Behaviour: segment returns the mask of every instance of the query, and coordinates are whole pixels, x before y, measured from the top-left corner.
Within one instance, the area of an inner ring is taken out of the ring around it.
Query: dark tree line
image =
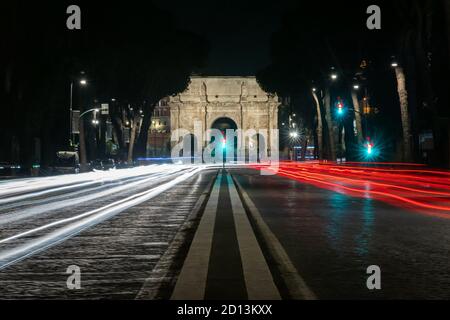
[[[425,130],[432,130],[436,149],[428,155],[428,161],[433,164],[448,166],[449,138],[449,82],[447,76],[449,72],[449,5],[447,0],[416,0],[364,1],[343,3],[339,1],[315,2],[300,2],[295,10],[285,13],[280,29],[272,36],[271,51],[272,64],[258,74],[258,80],[265,89],[284,97],[290,97],[296,112],[302,115],[307,125],[315,132],[319,123],[312,88],[317,86],[323,127],[325,158],[334,158],[332,147],[343,125],[348,133],[352,131],[354,115],[339,123],[334,114],[329,114],[338,96],[353,108],[352,89],[354,82],[362,86],[357,95],[357,102],[369,96],[371,105],[376,107],[377,112],[364,127],[365,136],[377,136],[383,143],[385,160],[392,160],[404,147],[400,141],[402,136],[399,97],[396,78],[391,63],[395,60],[404,70],[408,95],[408,106],[412,131],[412,156],[417,162],[424,159],[418,144],[419,134]],[[366,27],[367,7],[374,4],[382,9],[382,30],[370,30]],[[351,158],[360,141],[351,134],[346,134],[347,158]],[[340,78],[335,83],[330,82],[331,66]]]
[[[123,110],[132,107],[142,111],[142,122],[133,157],[145,156],[148,131],[154,106],[162,98],[182,91],[187,87],[191,73],[203,65],[208,52],[208,43],[203,38],[179,28],[170,13],[162,11],[149,2],[118,3],[107,1],[43,1],[35,2],[19,0],[1,4],[1,37],[0,100],[2,121],[0,147],[0,160],[7,161],[15,160],[29,165],[33,160],[33,146],[35,138],[40,138],[43,164],[51,164],[57,150],[67,150],[69,135],[69,109],[70,82],[74,82],[73,101],[74,109],[88,110],[97,103],[110,102],[111,120],[118,136],[122,135],[117,120],[122,116]],[[66,25],[66,8],[73,3],[81,7],[82,30],[67,30]],[[89,80],[85,89],[77,86],[80,76]],[[86,136],[91,135],[87,127]]]

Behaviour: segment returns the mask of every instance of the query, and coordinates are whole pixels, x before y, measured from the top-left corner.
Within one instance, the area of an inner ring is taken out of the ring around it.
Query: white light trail
[[[165,174],[157,176],[162,177],[170,178],[175,174],[179,175],[167,182],[143,192],[109,204],[100,208],[71,217],[52,222],[12,236],[0,240],[0,244],[4,245],[9,243],[13,240],[24,238],[26,242],[6,250],[0,253],[0,270],[4,268],[66,240],[72,237],[86,229],[98,224],[122,212],[127,209],[149,200],[197,174],[203,170],[213,166],[170,166],[170,168],[164,168]],[[30,240],[29,236],[46,230],[54,230],[49,233]],[[55,230],[54,227],[62,226]],[[150,179],[157,178],[152,176]],[[141,181],[136,183],[143,183]]]
[[[63,200],[51,203],[46,203],[41,205],[15,211],[0,216],[0,226],[25,219],[33,216],[60,209],[75,206],[94,200],[98,200],[111,195],[134,188],[138,188],[140,186],[152,181],[166,179],[170,177],[174,174],[187,169],[183,168],[176,168],[167,171],[166,173],[155,174],[148,178],[139,180],[135,182],[126,183],[118,187],[110,188],[103,191],[86,195],[80,197]]]
[[[92,172],[75,175],[65,175],[42,178],[38,178],[22,179],[18,181],[12,180],[0,184],[0,196],[6,196],[13,195],[13,197],[0,199],[0,204],[24,199],[27,197],[33,196],[34,197],[60,191],[76,188],[83,187],[97,183],[103,183],[121,179],[142,176],[157,172],[161,172],[161,169],[167,167],[167,165],[156,166],[155,164],[151,166],[147,166],[121,170],[101,171]],[[33,191],[37,193],[28,194],[23,197],[15,195]],[[64,189],[56,189],[59,187]]]

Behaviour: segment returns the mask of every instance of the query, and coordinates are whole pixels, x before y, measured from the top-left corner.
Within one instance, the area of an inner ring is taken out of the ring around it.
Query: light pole
[[[84,112],[80,115],[80,119],[87,114],[93,112],[97,112],[101,111],[97,108],[94,108],[90,109]]]
[[[226,148],[227,150],[226,138],[223,138],[222,143],[222,154],[223,166],[223,170],[225,170],[225,164],[227,155],[227,151]]]
[[[70,97],[69,116],[69,120],[70,124],[69,129],[70,130],[69,135],[69,146],[72,146],[73,144],[74,139],[73,138],[73,95],[74,81],[72,80],[70,84]],[[82,79],[78,81],[81,86],[86,86],[87,84],[87,80],[85,79]]]
[[[296,146],[296,142],[297,144],[300,135],[299,135],[298,131],[294,128],[295,130],[290,132],[289,134],[290,140],[290,149],[291,155],[290,157],[291,161],[297,161]]]

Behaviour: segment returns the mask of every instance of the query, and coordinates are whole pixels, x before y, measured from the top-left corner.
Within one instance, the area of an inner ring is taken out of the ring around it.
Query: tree
[[[316,130],[317,138],[317,144],[318,150],[317,155],[319,156],[319,160],[324,158],[323,147],[324,149],[323,138],[323,123],[322,118],[321,105],[315,89],[313,89],[313,93],[312,93],[314,101],[316,106],[317,118],[317,126]]]
[[[189,83],[190,75],[198,68],[202,66],[208,53],[208,44],[203,38],[191,33],[176,28],[170,16],[156,8],[152,8],[150,13],[139,5],[135,5],[130,9],[119,8],[112,5],[107,14],[108,21],[122,21],[113,27],[113,31],[102,28],[103,24],[99,23],[95,38],[103,40],[93,54],[93,60],[102,62],[94,66],[94,72],[101,80],[101,87],[98,94],[104,98],[113,97],[120,103],[129,104],[143,111],[142,128],[138,134],[134,151],[134,158],[146,156],[146,149],[151,118],[155,105],[164,97],[176,94],[185,90]],[[117,51],[117,43],[121,43],[121,49]],[[105,34],[114,36],[105,38]]]
[[[409,113],[408,102],[408,93],[406,88],[406,84],[405,75],[402,67],[399,66],[395,67],[395,71],[397,82],[397,86],[400,104],[401,116],[402,127],[403,133],[403,160],[409,162],[412,160],[411,151],[412,150],[411,145],[410,117]]]
[[[2,58],[0,84],[0,97],[2,101],[2,114],[9,122],[2,127],[1,150],[9,150],[12,136],[17,136],[21,145],[30,144],[34,137],[41,137],[45,161],[49,164],[55,157],[56,150],[68,150],[69,128],[68,106],[69,88],[72,75],[85,71],[90,83],[85,103],[80,103],[74,95],[74,109],[92,107],[98,102],[110,102],[113,97],[123,106],[130,104],[144,110],[143,130],[139,133],[137,154],[145,155],[146,135],[155,103],[163,97],[184,90],[188,83],[190,74],[205,60],[208,50],[208,44],[203,38],[178,28],[169,13],[162,11],[148,1],[125,6],[114,2],[106,4],[102,1],[86,2],[81,5],[82,15],[82,30],[68,30],[63,19],[67,6],[66,2],[25,3],[21,0],[5,4],[1,12],[1,24]],[[31,154],[25,154],[29,147],[21,147],[24,159],[31,159]],[[118,121],[113,120],[115,135],[121,130]]]
[[[329,144],[328,142],[329,150],[329,158],[327,159],[334,161],[337,159],[336,151],[337,133],[336,126],[332,118],[331,103],[331,95],[329,87],[325,88],[324,100],[325,112],[325,117],[327,125],[328,130],[328,134]]]
[[[353,90],[351,94],[352,98],[352,104],[353,104],[355,120],[357,133],[358,143],[362,144],[364,140],[362,124],[361,115],[362,109],[361,111],[358,95],[356,90]]]
[[[130,136],[130,141],[129,145],[127,161],[129,164],[133,163],[133,152],[136,138],[136,134],[140,132],[142,121],[141,117],[138,113],[134,112],[132,118],[130,122],[131,131]]]

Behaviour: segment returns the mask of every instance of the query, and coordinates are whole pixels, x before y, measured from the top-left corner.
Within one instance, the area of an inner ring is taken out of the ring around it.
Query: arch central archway
[[[223,117],[216,119],[213,123],[211,127],[212,129],[216,129],[220,130],[224,132],[227,130],[236,130],[238,129],[237,125],[235,121],[228,117]]]
[[[220,130],[224,139],[224,146],[222,150],[223,154],[223,162],[237,161],[238,153],[237,146],[238,148],[238,139],[235,135],[233,141],[229,141],[226,139],[227,130],[232,130],[235,132],[238,128],[236,122],[230,118],[226,117],[222,117],[215,120],[212,124],[211,129],[215,129]],[[210,142],[213,143],[215,139],[213,135]],[[213,156],[215,156],[215,152],[218,150],[214,150]]]

